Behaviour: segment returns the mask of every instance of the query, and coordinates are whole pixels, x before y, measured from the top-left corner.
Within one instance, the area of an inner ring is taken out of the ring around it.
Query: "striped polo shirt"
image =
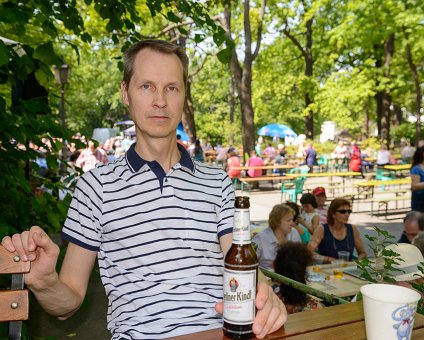
[[[163,338],[221,327],[223,318],[214,311],[215,304],[222,300],[223,256],[219,241],[220,237],[231,232],[234,209],[234,192],[232,184],[225,171],[191,159],[186,150],[180,146],[181,160],[166,173],[156,161],[149,162],[142,159],[136,152],[134,143],[124,156],[107,165],[99,164],[95,168],[84,174],[78,182],[62,233],[65,239],[82,247],[97,252],[101,277],[108,299],[108,327],[112,334],[112,339],[148,339]]]

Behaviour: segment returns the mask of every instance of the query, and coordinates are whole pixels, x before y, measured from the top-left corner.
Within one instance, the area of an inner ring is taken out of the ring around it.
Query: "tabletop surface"
[[[291,340],[298,339],[318,339],[322,340],[335,339],[365,339],[366,335],[362,301],[351,303],[324,308],[312,311],[308,311],[289,315],[285,325],[275,332],[265,337],[266,340],[287,338]],[[221,339],[225,340],[230,339],[224,336],[221,328],[197,333],[189,334],[183,336],[171,338],[177,340],[212,340]],[[414,330],[412,333],[412,339],[422,339],[424,334],[424,316],[419,314],[415,314]]]
[[[276,165],[272,165],[254,166],[231,166],[230,168],[233,170],[258,170],[277,169],[291,169],[296,167],[294,165],[284,164],[274,164]]]
[[[391,185],[404,184],[408,184],[411,182],[411,178],[409,177],[404,178],[391,180],[384,180],[386,181],[378,180],[373,180],[369,181],[359,182],[353,183],[357,186],[368,186]]]
[[[287,176],[300,177],[339,177],[359,176],[362,174],[359,172],[319,172],[321,173],[317,173],[299,174],[300,173],[294,174],[287,174]]]
[[[308,267],[308,272],[312,274],[311,278],[315,281],[308,280],[306,285],[329,294],[335,295],[342,298],[356,295],[359,291],[360,287],[368,283],[368,282],[346,273],[343,274],[343,278],[335,278],[333,274],[334,269],[339,268],[343,270],[354,267],[356,268],[356,264],[353,262],[349,262],[346,267],[341,267],[338,265],[331,264],[321,265],[316,265]],[[321,281],[316,281],[318,279]]]
[[[397,165],[385,165],[384,168],[390,170],[407,170],[411,168],[411,164],[399,164]]]

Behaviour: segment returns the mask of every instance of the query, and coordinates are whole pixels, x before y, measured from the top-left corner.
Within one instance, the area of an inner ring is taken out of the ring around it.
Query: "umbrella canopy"
[[[177,128],[176,133],[178,135],[180,135],[181,139],[181,141],[187,141],[187,143],[190,139],[188,135],[183,131],[182,130]]]
[[[258,130],[258,135],[263,136],[277,137],[281,138],[288,137],[296,137],[297,135],[291,128],[285,125],[276,123],[274,124],[269,124],[262,127]]]
[[[124,120],[126,121],[121,121],[114,124],[115,125],[134,125],[134,122],[131,120]]]
[[[189,141],[190,139],[188,135],[183,131],[179,129],[177,129],[176,132],[176,134],[180,135],[182,141]],[[134,136],[135,136],[135,126],[131,126],[131,127],[125,130],[124,133],[125,135]]]

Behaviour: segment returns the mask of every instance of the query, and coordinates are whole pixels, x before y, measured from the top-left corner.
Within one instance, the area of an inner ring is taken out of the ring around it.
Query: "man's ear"
[[[124,80],[122,80],[121,83],[121,94],[123,103],[127,105],[129,104],[128,95],[127,86]]]

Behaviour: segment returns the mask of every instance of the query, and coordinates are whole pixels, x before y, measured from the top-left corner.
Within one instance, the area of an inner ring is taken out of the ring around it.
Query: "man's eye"
[[[140,87],[144,90],[147,90],[151,88],[150,84],[144,84]]]
[[[168,89],[169,92],[175,92],[179,89],[175,86],[169,86]]]

